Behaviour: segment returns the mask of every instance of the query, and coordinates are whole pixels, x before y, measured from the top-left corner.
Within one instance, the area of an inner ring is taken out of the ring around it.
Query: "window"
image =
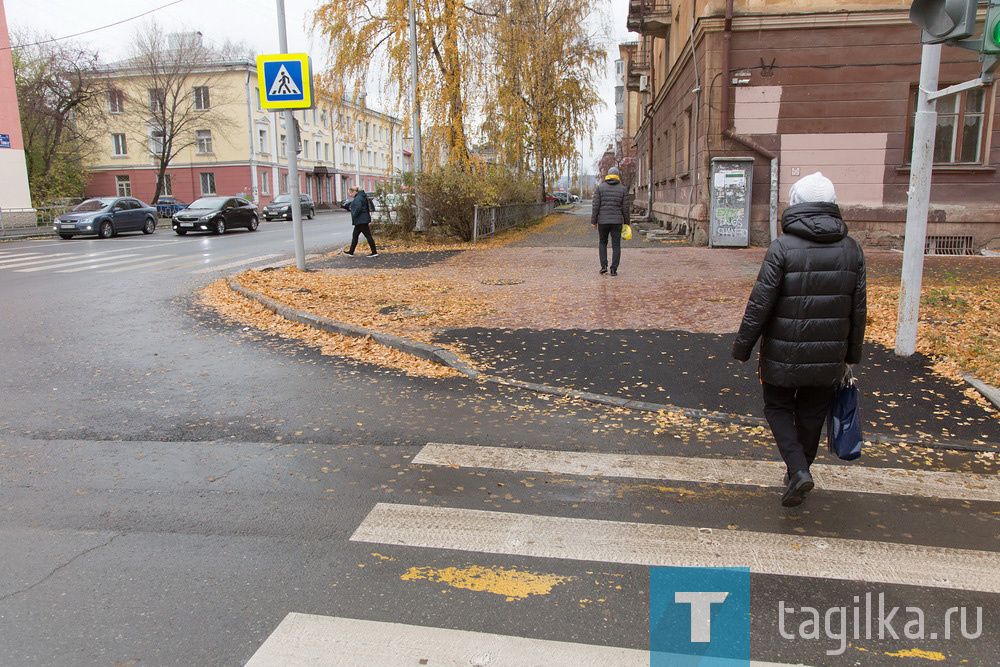
[[[162,130],[150,129],[149,146],[149,150],[152,155],[161,155],[163,151],[165,134]]]
[[[259,129],[258,134],[258,152],[264,154],[270,153],[268,142],[268,131],[265,129]]]
[[[980,88],[964,91],[958,94],[939,98],[937,102],[937,124],[933,160],[934,164],[967,164],[982,163],[985,153],[987,122],[990,100],[987,94],[989,89]],[[908,163],[912,158],[913,128],[918,90],[912,89],[911,94],[911,111],[909,119],[905,149]],[[942,83],[939,88],[946,87]]]
[[[280,135],[279,154],[281,158],[285,158],[287,151],[286,152],[287,138],[285,134]]]
[[[324,110],[321,115],[321,122],[323,127],[327,127],[328,125],[328,114],[326,110]]]
[[[314,156],[317,161],[321,160],[322,156],[321,151],[321,142],[317,141],[315,143],[315,151]]]
[[[212,154],[212,136],[210,130],[198,130],[195,132],[196,144],[196,149],[198,154]]]
[[[262,171],[260,175],[260,184],[261,194],[266,195],[270,195],[270,173],[266,171]]]
[[[281,178],[281,193],[288,193],[289,189],[288,180],[288,173],[282,173]]]
[[[116,191],[118,196],[122,197],[131,196],[130,175],[118,175],[116,178]]]
[[[341,162],[345,164],[347,163],[347,147],[345,146],[341,146],[342,153],[341,158]]]
[[[313,179],[308,177],[305,179],[306,183],[305,194],[311,197],[312,195],[312,183]]]
[[[260,91],[259,87],[255,87],[256,101],[256,107],[258,111],[262,111],[261,101],[260,96]]]
[[[303,153],[303,157],[306,159],[310,158],[309,157],[309,145],[308,141],[303,141],[305,142],[301,142],[301,146]]]
[[[118,156],[127,156],[126,134],[122,133],[112,133],[113,151],[113,155]]]
[[[674,168],[674,175],[679,176],[683,171],[682,165],[683,137],[682,138],[683,132],[678,130],[678,125],[676,122],[672,127],[674,142],[673,150]]]
[[[317,125],[317,109],[314,107],[312,110],[312,121],[313,125]]]
[[[161,195],[172,196],[172,182],[171,175],[167,174],[163,174],[163,179],[161,183]]]
[[[200,175],[200,179],[201,195],[211,195],[216,193],[215,177],[214,172],[202,172]]]
[[[682,150],[682,172],[687,175],[691,170],[691,164],[692,128],[692,109],[690,106],[685,110],[683,122],[683,140],[684,144]]]
[[[371,124],[367,123],[365,125],[365,136],[366,140],[369,139],[370,125]]]
[[[152,113],[163,113],[165,97],[163,89],[157,89],[148,89],[149,108]]]
[[[324,157],[325,161],[330,161],[330,146],[328,143],[324,143]]]
[[[209,93],[209,88],[206,86],[194,87],[194,105],[196,110],[206,110],[210,108]]]
[[[115,89],[108,92],[109,113],[119,114],[124,112],[124,95],[123,91]]]

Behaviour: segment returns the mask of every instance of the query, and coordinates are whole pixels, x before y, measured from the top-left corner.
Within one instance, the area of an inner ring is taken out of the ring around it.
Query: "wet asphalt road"
[[[31,240],[0,244],[4,344],[0,350],[0,508],[0,665],[242,665],[290,611],[643,649],[648,637],[648,569],[642,566],[348,541],[377,502],[406,503],[540,515],[779,533],[997,551],[996,503],[827,492],[791,515],[777,506],[774,489],[620,479],[415,465],[409,460],[428,442],[595,452],[772,458],[772,452],[739,434],[705,431],[694,438],[656,431],[641,416],[463,380],[421,379],[329,357],[290,341],[220,322],[196,303],[195,290],[214,279],[253,266],[256,257],[267,263],[291,257],[290,225],[266,222],[259,232],[178,239],[167,230],[100,241]],[[872,584],[799,577],[753,576],[759,602],[753,652],[759,659],[817,664],[884,664],[884,652],[922,647],[982,665],[999,650],[997,594],[878,584],[894,603],[921,606],[930,617],[955,604],[983,606],[987,630],[978,641],[860,643],[843,656],[828,656],[821,642],[777,642],[767,601],[781,597],[832,604],[873,588]],[[458,588],[412,576],[412,568],[478,568],[515,569],[567,578],[564,586],[520,598]],[[307,252],[334,246],[350,236],[346,215],[332,212],[306,224]],[[103,269],[83,270],[87,253],[119,252]],[[954,469],[982,469],[973,456],[955,454],[944,460]],[[56,252],[64,267],[30,272],[14,270],[43,266]],[[914,466],[913,461],[886,457],[873,464]]]

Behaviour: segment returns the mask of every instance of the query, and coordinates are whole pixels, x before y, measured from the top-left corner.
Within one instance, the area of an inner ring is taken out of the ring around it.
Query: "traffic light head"
[[[923,30],[921,42],[928,44],[949,43],[971,37],[975,32],[977,0],[913,0],[909,14],[910,20]]]
[[[981,52],[985,54],[989,54],[993,55],[1000,54],[1000,0],[991,0],[990,4],[987,10],[982,43]]]

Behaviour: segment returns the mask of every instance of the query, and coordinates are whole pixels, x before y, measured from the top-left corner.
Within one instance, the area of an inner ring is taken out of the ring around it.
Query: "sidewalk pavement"
[[[765,250],[708,248],[646,241],[638,233],[624,243],[618,277],[598,274],[597,235],[589,223],[589,209],[563,215],[561,220],[508,246],[472,252],[389,252],[359,269],[358,259],[330,254],[310,266],[323,271],[395,272],[431,268],[437,277],[475,287],[498,308],[475,327],[436,331],[434,342],[459,348],[492,376],[586,392],[622,399],[762,418],[762,400],[754,360],[742,365],[730,358],[731,345]],[[965,394],[970,387],[933,374],[930,361],[918,354],[904,359],[878,344],[867,342],[864,361],[856,368],[867,435],[930,441],[975,449],[996,450],[1000,445],[1000,420]],[[868,252],[869,272],[898,271],[899,254]]]

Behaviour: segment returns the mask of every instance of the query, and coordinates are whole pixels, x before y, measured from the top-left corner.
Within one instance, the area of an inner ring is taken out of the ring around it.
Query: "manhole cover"
[[[385,315],[391,315],[402,318],[417,317],[425,316],[429,314],[427,311],[421,309],[403,305],[394,305],[384,307],[378,310],[379,313]]]
[[[515,279],[493,279],[489,280],[485,280],[481,281],[482,284],[489,285],[516,285],[525,283],[523,280]]]

